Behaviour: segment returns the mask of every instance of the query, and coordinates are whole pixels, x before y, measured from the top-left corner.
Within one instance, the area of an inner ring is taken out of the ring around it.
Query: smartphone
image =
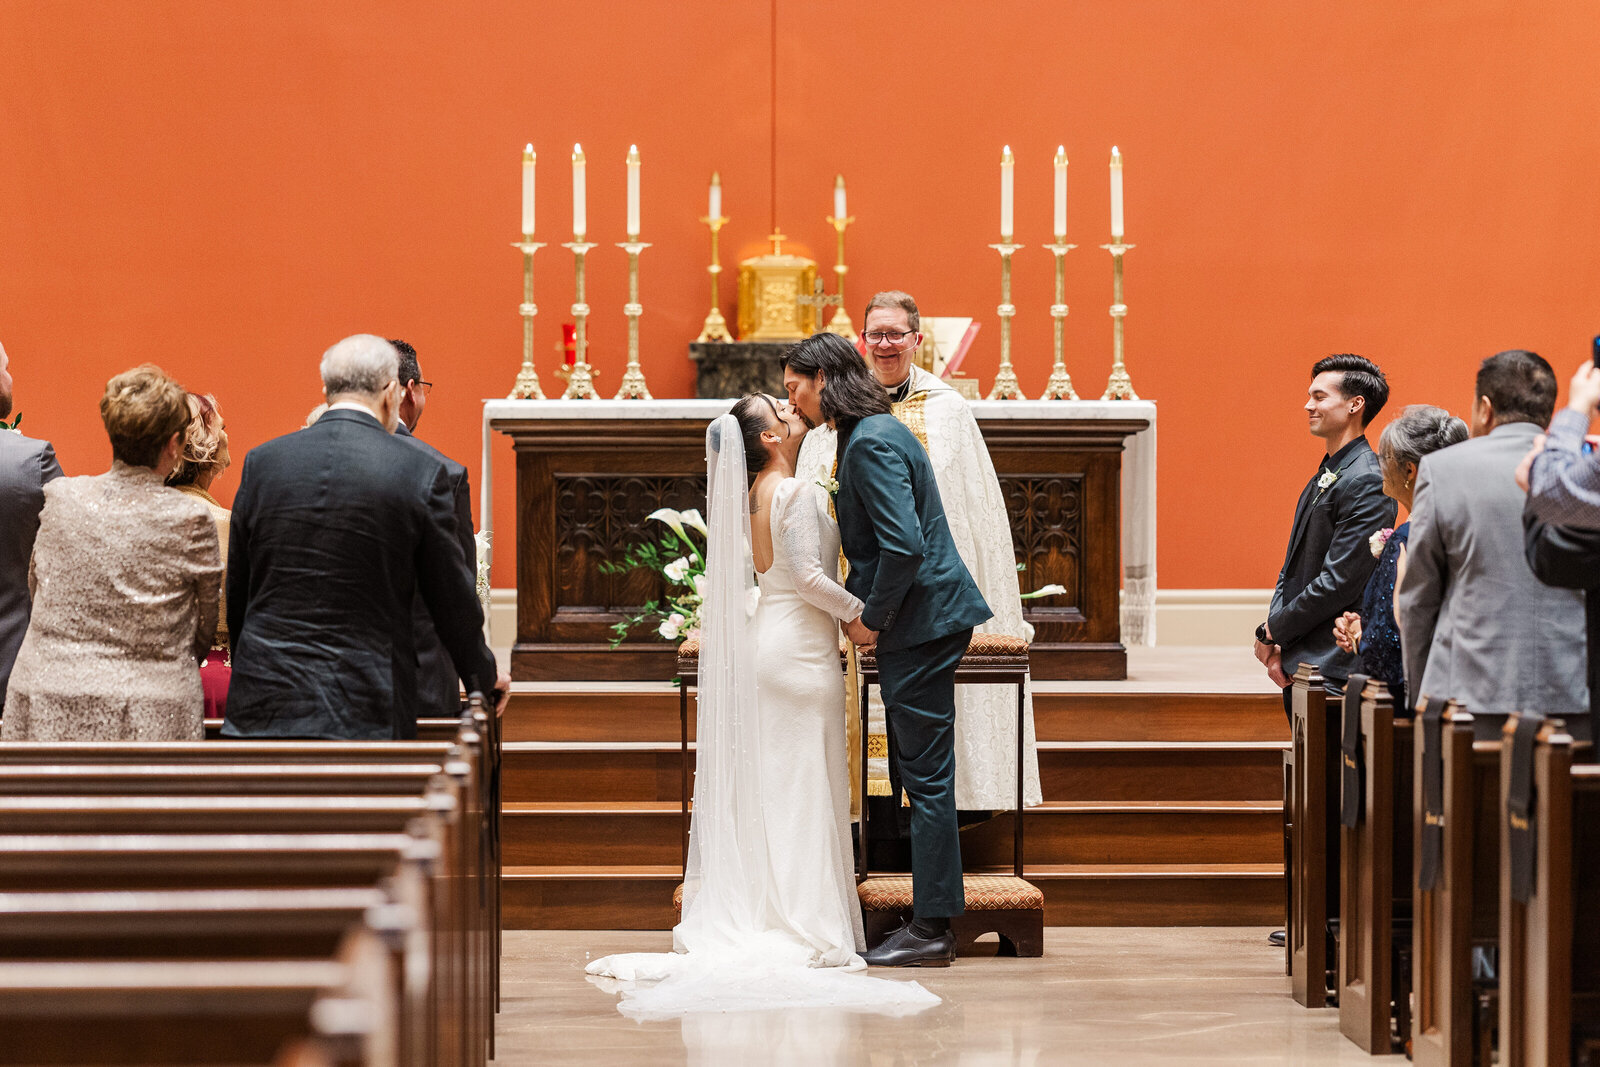
[[[1591,354],[1592,362],[1595,367],[1600,368],[1600,335],[1596,335],[1592,341],[1592,350]]]

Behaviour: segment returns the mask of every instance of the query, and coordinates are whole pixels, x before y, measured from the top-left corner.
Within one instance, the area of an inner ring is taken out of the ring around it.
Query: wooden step
[[[1130,926],[1267,925],[1283,923],[1282,864],[1258,863],[1169,864],[1031,865],[1025,874],[1046,894],[1046,924],[1057,926],[1125,925]],[[671,894],[682,878],[678,865],[565,867],[507,866],[503,875],[505,926],[514,929],[670,929],[676,920]]]
[[[1029,809],[1025,825],[1027,858],[1041,864],[1269,862],[1282,856],[1281,805],[1277,802],[1122,803],[1053,802]],[[680,861],[683,837],[681,809],[676,802],[629,802],[579,805],[508,802],[503,809],[504,859],[508,865],[550,866],[608,864],[629,866],[670,864]],[[1010,863],[1013,851],[1013,818],[1009,812],[961,832],[962,855],[966,864],[984,866]]]
[[[1130,689],[1077,693],[1082,683],[1042,683],[1033,693],[1037,737],[1049,741],[1288,741],[1288,732],[1280,698],[1272,694],[1140,692]],[[681,731],[678,692],[669,682],[623,682],[615,683],[517,683],[504,719],[505,741],[634,741],[677,742]],[[694,737],[695,701],[691,692],[689,734]]]
[[[1281,742],[1056,742],[1040,742],[1039,753],[1043,797],[1050,801],[1282,801]],[[679,745],[647,742],[571,742],[525,741],[505,744],[504,795],[508,802],[568,802],[573,803],[679,801],[681,794]]]

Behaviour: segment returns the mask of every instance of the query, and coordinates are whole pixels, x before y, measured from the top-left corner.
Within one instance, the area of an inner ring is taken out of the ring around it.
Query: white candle
[[[636,240],[640,231],[640,158],[636,145],[631,145],[627,158],[627,233],[630,241]]]
[[[719,172],[713,172],[709,193],[708,218],[715,219],[722,217],[722,189]]]
[[[1124,234],[1123,183],[1123,161],[1118,148],[1114,146],[1111,153],[1110,168],[1111,208],[1111,224],[1113,240],[1120,241]]]
[[[580,144],[575,144],[572,156],[573,180],[573,229],[575,241],[581,242],[586,234],[586,199],[585,158]]]
[[[841,174],[836,176],[836,180],[833,194],[834,202],[834,219],[839,220],[847,219],[846,202],[846,192],[844,180]]]
[[[525,148],[522,164],[522,198],[521,202],[522,234],[531,237],[535,229],[535,177],[536,155],[530,143]]]
[[[1014,196],[1014,158],[1008,145],[1004,147],[1001,166],[1001,242],[1009,243],[1013,235]]]
[[[1057,243],[1064,243],[1066,231],[1066,211],[1067,171],[1068,161],[1063,146],[1059,146],[1054,159],[1054,232]]]

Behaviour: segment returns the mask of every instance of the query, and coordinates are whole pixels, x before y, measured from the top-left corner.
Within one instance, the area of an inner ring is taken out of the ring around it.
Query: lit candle
[[[535,177],[536,155],[530,143],[525,148],[522,164],[522,199],[521,203],[522,233],[530,238],[535,231]]]
[[[1063,146],[1059,146],[1054,159],[1054,231],[1057,243],[1064,243],[1066,231],[1066,211],[1067,171],[1068,161]]]
[[[640,158],[636,145],[631,145],[627,158],[627,233],[630,240],[636,240],[640,231]]]
[[[719,172],[712,172],[709,195],[708,218],[714,219],[721,218],[722,206],[722,189]]]
[[[573,228],[575,240],[581,243],[586,233],[586,199],[585,158],[580,144],[575,144],[572,156],[573,178]]]
[[[1013,233],[1014,183],[1014,158],[1008,145],[1004,147],[1001,166],[1001,242],[1010,243]]]
[[[1111,210],[1111,224],[1113,240],[1120,242],[1124,234],[1123,190],[1123,161],[1118,148],[1114,146],[1111,153],[1110,166]]]
[[[846,202],[846,191],[843,177],[840,173],[836,178],[833,195],[834,203],[834,219],[839,220],[847,219]]]

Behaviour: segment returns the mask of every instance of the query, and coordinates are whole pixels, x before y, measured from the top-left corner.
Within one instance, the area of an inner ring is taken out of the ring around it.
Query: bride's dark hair
[[[778,411],[771,397],[761,393],[748,394],[737,401],[731,411],[739,424],[744,448],[747,473],[752,478],[768,464],[769,455],[760,440],[760,435],[771,427],[773,419],[778,417]]]

